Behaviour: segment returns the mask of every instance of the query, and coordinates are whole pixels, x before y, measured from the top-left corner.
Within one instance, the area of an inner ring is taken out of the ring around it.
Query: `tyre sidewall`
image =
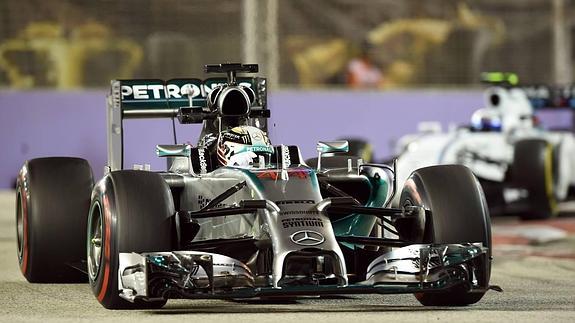
[[[107,308],[119,308],[128,306],[128,302],[119,300],[118,297],[118,279],[117,274],[118,262],[117,256],[118,252],[116,239],[114,239],[116,230],[116,218],[117,214],[116,207],[116,201],[114,197],[114,188],[110,179],[107,177],[98,183],[93,192],[90,212],[87,224],[87,237],[89,237],[93,214],[97,205],[99,207],[102,224],[102,247],[99,266],[95,279],[89,277],[91,287],[98,301]],[[90,241],[87,241],[87,248],[90,248]]]

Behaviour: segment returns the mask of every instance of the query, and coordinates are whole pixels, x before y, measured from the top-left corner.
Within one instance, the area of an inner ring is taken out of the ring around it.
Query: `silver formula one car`
[[[170,299],[218,298],[222,299],[261,298],[276,296],[413,293],[423,305],[468,305],[479,301],[489,288],[491,261],[491,233],[489,217],[482,189],[471,172],[463,166],[437,166],[420,169],[412,173],[401,191],[399,208],[387,208],[396,192],[394,168],[386,165],[349,163],[345,168],[330,167],[332,160],[348,156],[321,157],[348,149],[345,141],[318,143],[319,156],[316,167],[305,165],[296,146],[272,146],[265,132],[267,116],[265,78],[237,77],[238,72],[257,72],[257,65],[222,64],[206,66],[206,72],[226,73],[228,77],[215,79],[137,80],[113,81],[108,107],[108,133],[109,151],[106,175],[94,184],[90,167],[85,160],[65,157],[41,158],[27,161],[19,174],[17,190],[18,255],[21,271],[29,282],[40,283],[89,281],[96,298],[105,308],[160,308]],[[170,158],[168,171],[123,169],[123,119],[175,117],[182,123],[203,123],[203,129],[197,146],[178,144],[157,146],[157,156]]]

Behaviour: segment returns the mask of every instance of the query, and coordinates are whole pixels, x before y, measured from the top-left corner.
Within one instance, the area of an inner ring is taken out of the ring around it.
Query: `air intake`
[[[224,116],[248,116],[250,109],[250,99],[248,95],[243,88],[234,86],[230,86],[220,91],[217,100],[217,105],[221,115]]]

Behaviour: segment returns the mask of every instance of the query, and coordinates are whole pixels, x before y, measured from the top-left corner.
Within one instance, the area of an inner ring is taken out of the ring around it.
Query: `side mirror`
[[[347,140],[340,140],[338,141],[319,141],[317,145],[317,151],[323,154],[324,153],[346,152],[350,151],[349,150],[349,144]]]
[[[156,153],[158,157],[167,157],[167,169],[172,171],[175,164],[178,170],[173,170],[176,172],[190,173],[192,169],[190,155],[191,157],[191,145],[183,144],[176,145],[156,145]]]
[[[340,140],[338,141],[319,141],[317,144],[318,157],[317,164],[317,170],[319,171],[321,168],[321,161],[322,155],[327,154],[331,154],[339,152],[349,152],[349,145],[348,141],[344,140]]]
[[[157,145],[156,148],[156,153],[158,157],[190,157],[191,155],[191,146],[186,144],[182,144],[180,145]]]

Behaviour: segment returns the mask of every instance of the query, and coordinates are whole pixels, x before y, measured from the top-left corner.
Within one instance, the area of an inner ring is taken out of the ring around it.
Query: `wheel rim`
[[[101,208],[99,202],[95,202],[90,211],[90,218],[88,226],[87,253],[88,271],[90,279],[94,281],[98,275],[101,263],[102,247],[102,239],[103,225]]]
[[[20,262],[22,261],[24,246],[24,212],[22,200],[22,194],[18,190],[17,197],[17,202],[16,219],[17,237],[17,241],[18,257]]]

